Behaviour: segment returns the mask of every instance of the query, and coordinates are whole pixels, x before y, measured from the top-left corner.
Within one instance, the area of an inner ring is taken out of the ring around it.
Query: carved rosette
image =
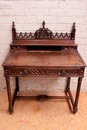
[[[53,76],[67,77],[71,76],[74,77],[72,76],[76,77],[81,76],[82,78],[84,74],[84,70],[82,68],[81,70],[75,69],[70,70],[72,69],[63,69],[65,70],[57,69],[27,69],[29,68],[24,69],[20,68],[22,69],[18,68],[11,68],[13,69],[9,68],[5,68],[4,71],[4,75],[7,76],[11,75],[14,76],[18,76],[16,75],[20,76],[24,76],[37,75],[46,75],[50,76],[55,75]]]

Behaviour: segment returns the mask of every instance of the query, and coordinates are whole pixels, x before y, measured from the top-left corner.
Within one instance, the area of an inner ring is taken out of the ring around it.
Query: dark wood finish
[[[7,75],[6,79],[7,91],[9,104],[9,111],[11,115],[13,112],[12,97],[11,94],[10,81],[10,79]]]
[[[73,108],[73,113],[76,113],[78,109],[78,103],[80,92],[81,85],[82,81],[82,77],[79,77],[78,80],[77,90],[76,93],[75,102]]]
[[[22,40],[26,39],[30,40],[28,39],[34,39],[32,40],[37,39],[58,39],[56,40],[61,39],[65,39],[63,40],[67,39],[70,40],[68,39],[73,40],[75,40],[75,31],[76,31],[75,27],[75,23],[74,22],[70,33],[66,33],[68,32],[64,33],[60,32],[62,33],[55,32],[57,33],[54,33],[50,30],[47,28],[45,28],[45,23],[43,20],[42,24],[42,28],[39,28],[39,29],[34,32],[36,33],[29,32],[28,34],[27,32],[23,33],[22,32],[18,33],[16,31],[15,24],[13,21],[12,28],[12,34],[13,42],[15,40],[22,39]]]
[[[78,108],[78,103],[81,85],[82,79],[84,76],[84,70],[86,66],[82,58],[78,52],[77,49],[77,43],[76,45],[74,41],[75,39],[75,31],[76,31],[75,27],[75,23],[74,22],[70,33],[57,33],[59,32],[54,33],[50,30],[47,28],[45,28],[45,23],[43,20],[42,26],[43,27],[35,31],[35,33],[29,32],[28,34],[27,32],[23,33],[22,32],[18,33],[16,31],[15,25],[13,21],[12,28],[12,36],[13,40],[11,44],[10,45],[10,50],[7,56],[2,65],[4,69],[4,75],[6,78],[7,91],[8,95],[9,107],[9,111],[12,115],[13,109],[16,97],[17,97],[17,93],[19,90],[19,77],[40,76],[50,76],[67,77],[67,84],[65,90],[65,96],[53,96],[41,95],[37,96],[38,101],[39,100],[56,99],[66,99],[71,102],[73,110],[72,109],[73,113],[76,113]],[[72,77],[78,77],[78,81],[76,94],[75,101],[74,100],[70,90],[70,78]],[[10,77],[15,77],[16,85],[14,94],[13,99],[11,95],[10,81]]]
[[[13,107],[16,99],[17,92],[19,91],[19,82],[18,77],[15,77],[15,81],[16,85],[13,97],[12,103]]]

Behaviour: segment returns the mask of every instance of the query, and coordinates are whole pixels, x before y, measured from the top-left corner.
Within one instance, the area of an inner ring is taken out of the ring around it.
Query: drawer
[[[45,76],[43,75],[48,76],[52,76],[67,77],[83,77],[84,75],[84,68],[76,69],[71,69],[73,68],[69,69],[71,68],[67,69],[62,68],[64,69],[57,69],[53,68],[49,69],[45,68],[47,69],[39,68],[40,69],[36,68],[24,67],[4,67],[4,76],[24,76],[22,77],[31,76]]]

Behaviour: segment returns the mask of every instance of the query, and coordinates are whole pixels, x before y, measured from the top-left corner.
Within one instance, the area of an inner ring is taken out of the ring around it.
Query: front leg
[[[13,107],[14,105],[18,91],[19,91],[19,82],[18,77],[15,77],[15,81],[16,85],[13,97],[12,103]]]
[[[16,83],[16,90],[18,93],[19,89],[19,81],[18,77],[15,77]]]
[[[66,89],[65,87],[65,92],[68,92],[70,89],[70,79],[72,78],[68,77],[67,82]]]
[[[11,115],[13,112],[12,99],[11,93],[10,82],[10,78],[8,77],[6,77],[6,81],[7,89],[8,98],[9,106],[9,111]]]
[[[78,80],[77,89],[76,93],[75,102],[73,108],[73,113],[75,114],[77,112],[78,108],[78,104],[80,92],[81,87],[82,77],[79,77]]]

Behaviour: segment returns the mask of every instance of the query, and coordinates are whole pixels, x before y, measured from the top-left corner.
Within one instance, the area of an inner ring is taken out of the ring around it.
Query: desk
[[[45,30],[44,23],[43,21],[43,28],[39,29],[39,33],[42,32],[39,35],[37,34],[38,30],[33,34],[33,39],[30,38],[32,37],[28,37],[28,39],[21,33],[18,34],[16,31],[14,23],[13,24],[12,33],[13,31],[13,42],[14,43],[10,44],[10,50],[6,58],[3,63],[4,73],[4,75],[6,79],[7,90],[9,105],[9,111],[11,115],[13,112],[13,108],[15,99],[19,90],[19,77],[23,77],[42,76],[50,76],[67,77],[68,79],[65,91],[66,95],[67,96],[54,96],[40,95],[39,94],[38,99],[45,97],[43,98],[53,98],[66,99],[70,100],[73,107],[73,113],[76,113],[78,109],[78,103],[81,85],[82,79],[84,75],[84,70],[86,66],[83,60],[77,50],[77,44],[74,43],[74,37],[71,38],[72,34],[72,32],[68,35],[68,39],[64,39],[56,38],[58,39],[49,38],[48,35],[51,32],[51,36],[53,36],[51,31],[50,31],[46,29]],[[76,93],[75,102],[73,99],[70,89],[70,77],[78,77],[77,89]],[[16,81],[16,87],[15,92],[13,98],[12,98],[11,94],[10,77],[15,77]],[[74,24],[72,31],[73,31],[75,32],[75,26]],[[41,34],[44,34],[44,37],[43,39],[42,35]],[[40,37],[38,38],[35,36],[42,36]],[[43,33],[44,32],[45,32],[48,31],[48,33]]]

